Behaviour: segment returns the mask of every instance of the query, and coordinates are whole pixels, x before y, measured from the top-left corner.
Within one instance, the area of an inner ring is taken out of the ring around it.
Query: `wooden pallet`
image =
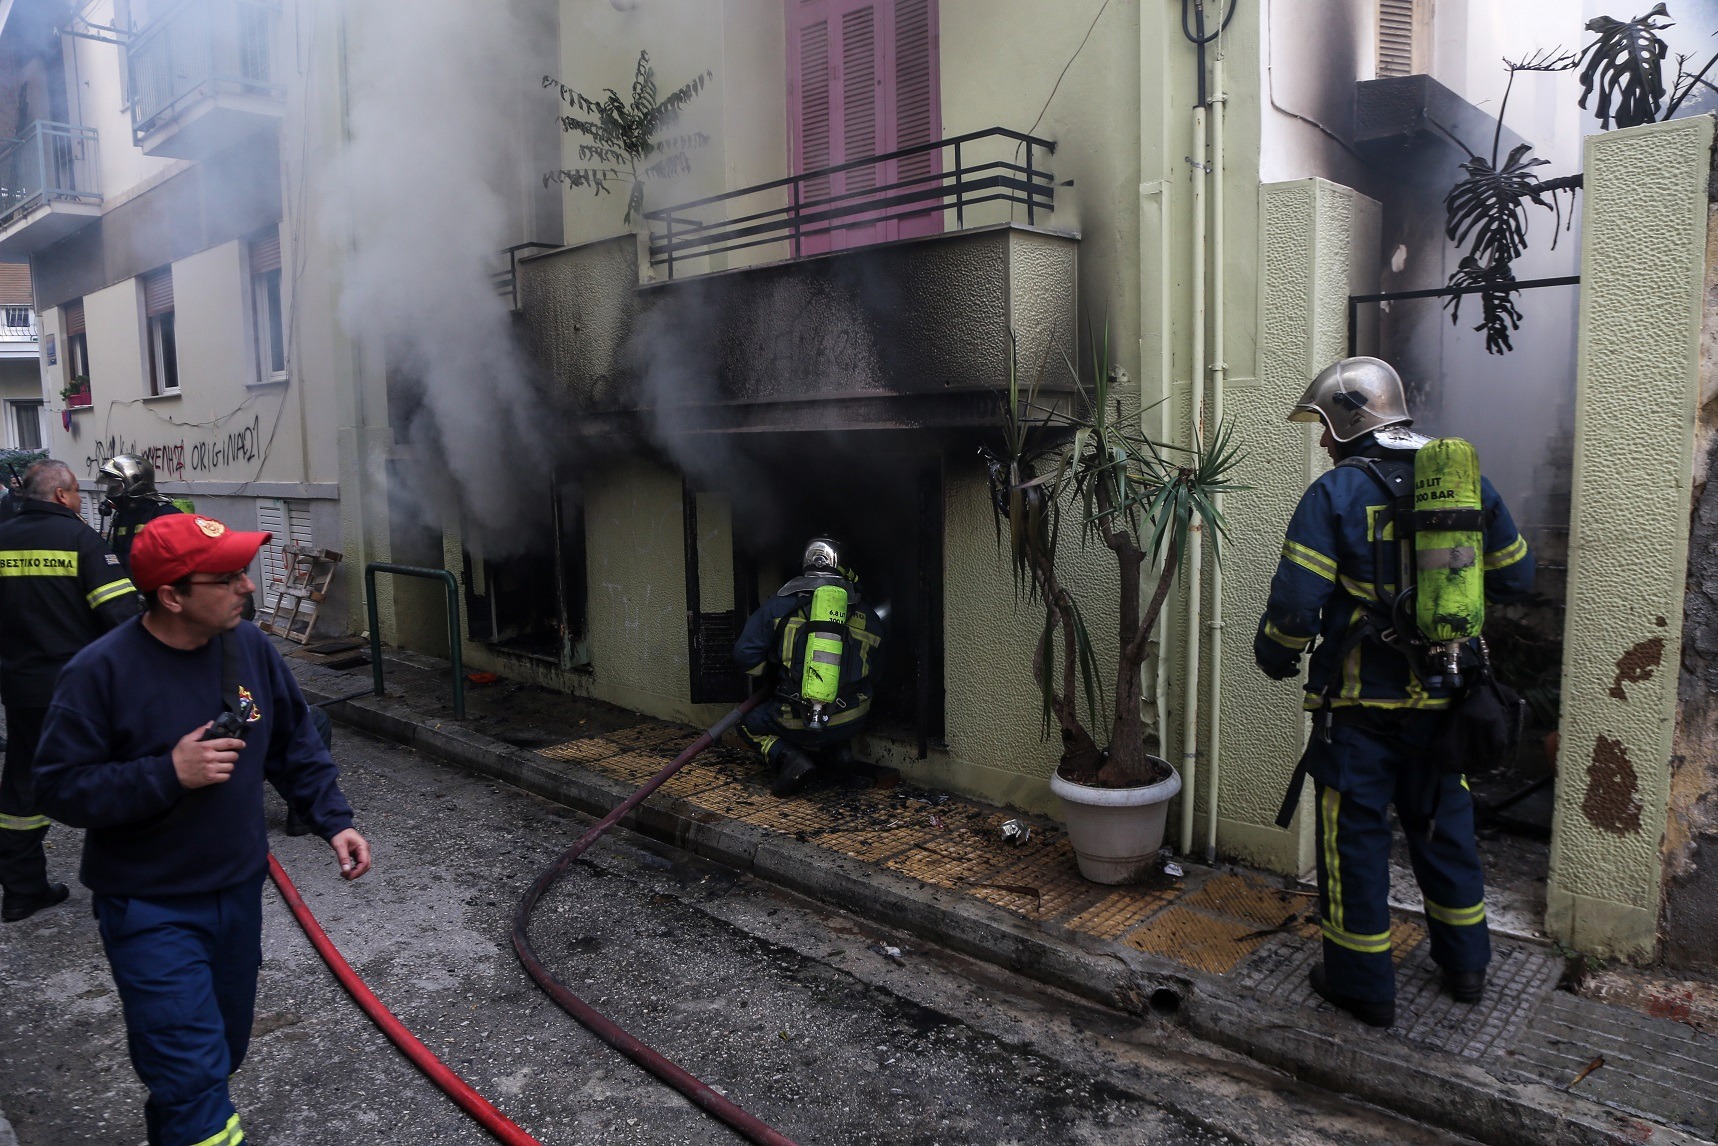
[[[341,552],[304,546],[287,545],[282,550],[285,567],[284,576],[265,588],[263,609],[259,611],[256,623],[263,631],[303,645],[310,642],[319,610],[342,556]]]

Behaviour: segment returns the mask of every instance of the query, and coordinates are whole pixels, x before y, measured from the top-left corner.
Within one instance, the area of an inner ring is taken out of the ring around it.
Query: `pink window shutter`
[[[794,171],[800,173],[848,163],[940,137],[936,38],[935,0],[786,0],[789,53],[789,115]],[[802,236],[797,253],[812,254],[892,239],[899,234],[929,234],[941,230],[940,208],[899,222],[877,218],[884,210],[862,210],[873,198],[886,199],[909,189],[871,192],[907,178],[924,188],[941,168],[940,155],[930,152],[899,162],[861,166],[801,184],[800,195],[804,215],[813,217],[831,209],[862,209],[837,220],[807,219],[805,229],[822,233]]]

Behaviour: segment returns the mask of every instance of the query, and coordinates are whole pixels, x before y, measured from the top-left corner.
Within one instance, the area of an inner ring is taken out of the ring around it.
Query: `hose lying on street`
[[[541,874],[522,899],[515,912],[511,941],[525,970],[552,999],[600,1039],[750,1141],[766,1146],[794,1146],[793,1141],[736,1105],[684,1069],[633,1036],[578,997],[541,965],[530,943],[528,932],[531,913],[540,899],[586,849],[683,766],[717,740],[766,697],[768,690],[760,690],[705,732],[621,804],[608,813]]]
[[[543,1146],[538,1140],[505,1116],[434,1055],[419,1039],[412,1035],[360,979],[321,928],[273,853],[268,856],[269,873],[276,887],[316,949],[342,985],[362,1009],[407,1058],[491,1134],[508,1146]]]

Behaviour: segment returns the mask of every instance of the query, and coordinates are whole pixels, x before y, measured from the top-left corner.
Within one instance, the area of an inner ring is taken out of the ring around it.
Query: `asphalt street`
[[[867,1144],[1431,1143],[1451,1138],[1314,1089],[1188,1037],[1170,1021],[1119,1016],[617,830],[584,857],[540,906],[532,932],[539,956],[558,976],[632,1032],[798,1142]],[[270,795],[276,853],[345,956],[415,1033],[508,1115],[545,1143],[715,1143],[740,1139],[603,1045],[541,995],[516,962],[506,935],[513,906],[526,886],[590,822],[582,815],[343,728],[335,740],[345,788],[375,849],[376,869],[357,884],[343,884],[321,840],[280,836],[281,804]],[[479,1144],[492,1141],[395,1051],[337,986],[272,888],[265,890],[264,956],[252,1053],[233,1082],[249,1143],[273,1145],[347,1142]],[[78,832],[57,826],[50,835],[53,874],[75,887],[70,903],[0,931],[0,1106],[23,1146],[133,1146],[142,1141],[142,1092],[126,1060],[123,1024],[83,889],[74,886]]]

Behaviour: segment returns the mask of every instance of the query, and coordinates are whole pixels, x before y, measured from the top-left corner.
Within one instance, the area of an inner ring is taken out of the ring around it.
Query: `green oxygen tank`
[[[848,607],[848,593],[842,585],[825,585],[813,591],[808,620],[805,656],[801,684],[801,695],[808,708],[807,723],[813,727],[826,725],[830,715],[825,709],[838,698]]]
[[[1414,542],[1416,579],[1415,618],[1417,626],[1432,648],[1426,684],[1437,689],[1461,687],[1460,650],[1469,639],[1480,636],[1485,618],[1481,473],[1476,448],[1461,438],[1440,438],[1427,443],[1416,453],[1414,498],[1415,526]]]

